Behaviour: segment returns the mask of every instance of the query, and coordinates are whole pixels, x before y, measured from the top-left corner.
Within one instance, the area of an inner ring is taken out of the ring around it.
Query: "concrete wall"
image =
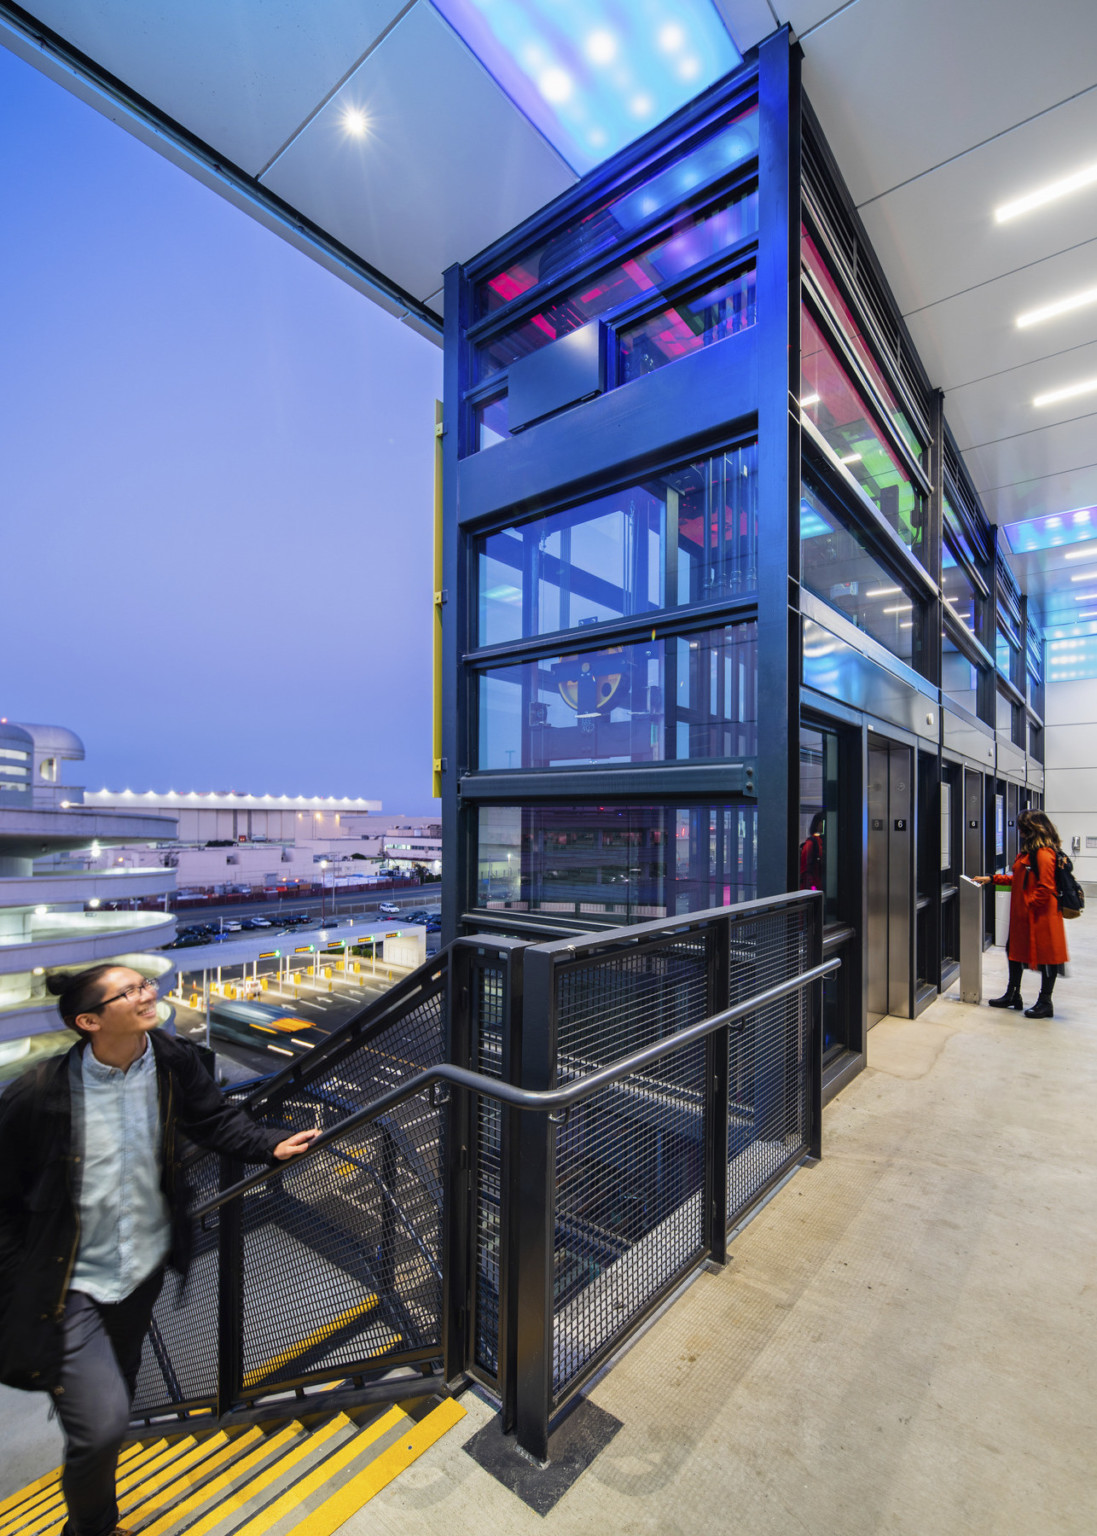
[[[1079,880],[1097,882],[1097,680],[1087,679],[1047,684],[1045,702],[1045,802],[1048,813],[1056,825],[1068,853],[1074,836],[1080,839],[1081,853],[1071,854]]]

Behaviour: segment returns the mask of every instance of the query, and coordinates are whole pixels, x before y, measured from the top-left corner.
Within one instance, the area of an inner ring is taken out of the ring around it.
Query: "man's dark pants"
[[[131,1294],[116,1304],[101,1303],[78,1291],[69,1292],[64,1315],[64,1350],[60,1386],[53,1399],[67,1440],[62,1485],[69,1515],[62,1536],[109,1536],[119,1524],[115,1485],[118,1454],[129,1424],[144,1338],[163,1282],[163,1268],[159,1268]]]

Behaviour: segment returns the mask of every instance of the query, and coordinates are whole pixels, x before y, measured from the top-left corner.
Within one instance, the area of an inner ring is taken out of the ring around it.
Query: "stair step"
[[[171,1462],[181,1452],[189,1451],[196,1444],[193,1435],[173,1443],[161,1440],[151,1447],[149,1455],[134,1457],[128,1461],[122,1475],[117,1478],[117,1487],[120,1501],[124,1493]],[[43,1536],[54,1529],[60,1529],[65,1517],[65,1505],[59,1484],[54,1498],[41,1504],[33,1513],[27,1513],[22,1522],[10,1528],[21,1536]]]
[[[249,1388],[262,1381],[324,1341],[337,1335],[345,1328],[372,1312],[378,1306],[378,1296],[371,1294],[310,1334],[304,1337],[244,1375],[243,1386]]]
[[[454,1399],[446,1399],[420,1421],[412,1425],[363,1469],[289,1530],[284,1536],[332,1536],[350,1517],[421,1455],[467,1413]]]
[[[301,1424],[294,1422],[274,1433],[261,1437],[260,1443],[242,1454],[225,1469],[181,1499],[170,1509],[149,1523],[131,1524],[131,1528],[144,1536],[175,1536],[194,1524],[205,1509],[222,1519],[222,1495],[241,1490],[248,1496],[255,1485],[254,1477],[266,1463],[272,1467],[284,1453],[308,1434]]]
[[[164,1512],[172,1510],[198,1487],[203,1486],[225,1467],[236,1462],[265,1437],[257,1426],[234,1438],[224,1434],[213,1435],[201,1448],[207,1453],[199,1457],[193,1454],[169,1469],[169,1473],[157,1485],[142,1485],[124,1502],[120,1502],[120,1514],[126,1531],[139,1531]]]
[[[48,1511],[63,1507],[61,1488],[61,1468],[59,1467],[9,1497],[0,1507],[0,1536],[18,1536],[26,1530],[31,1522]],[[168,1443],[161,1439],[150,1445],[135,1443],[125,1447],[119,1457],[119,1472],[129,1470],[163,1450]]]
[[[229,1536],[254,1511],[262,1494],[277,1499],[285,1488],[323,1460],[334,1446],[345,1444],[356,1433],[356,1426],[345,1414],[339,1413],[307,1434],[298,1423],[288,1427],[299,1432],[295,1443],[283,1442],[274,1457],[227,1491],[218,1490],[214,1504],[199,1512],[200,1507],[186,1511],[183,1524],[166,1527],[172,1533],[185,1531],[187,1536]],[[141,1536],[152,1536],[155,1526]]]
[[[286,1516],[298,1512],[302,1504],[342,1473],[370,1448],[392,1431],[403,1427],[406,1417],[400,1407],[393,1407],[322,1458],[308,1471],[298,1478],[277,1497],[232,1529],[232,1536],[268,1536]]]

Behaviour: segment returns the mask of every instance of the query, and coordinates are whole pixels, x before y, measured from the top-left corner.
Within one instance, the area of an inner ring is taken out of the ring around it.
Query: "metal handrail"
[[[448,1083],[521,1110],[568,1113],[573,1106],[598,1090],[635,1073],[639,1069],[740,1020],[841,967],[840,957],[832,957],[824,962],[602,1068],[582,1076],[561,1087],[542,1090],[524,1089],[455,1065],[443,1063],[414,1075],[318,1136],[303,1154],[244,1178],[192,1210],[192,1217],[200,1219],[254,1189],[288,1167],[296,1167],[335,1141],[437,1083]]]

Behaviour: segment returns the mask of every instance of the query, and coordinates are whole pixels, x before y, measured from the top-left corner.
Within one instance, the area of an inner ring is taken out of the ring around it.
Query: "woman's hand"
[[[993,877],[986,875],[971,877],[974,883],[982,886],[991,883]]]
[[[288,1160],[306,1151],[309,1145],[321,1134],[319,1129],[312,1129],[298,1132],[280,1142],[274,1149],[273,1156],[280,1161]]]

